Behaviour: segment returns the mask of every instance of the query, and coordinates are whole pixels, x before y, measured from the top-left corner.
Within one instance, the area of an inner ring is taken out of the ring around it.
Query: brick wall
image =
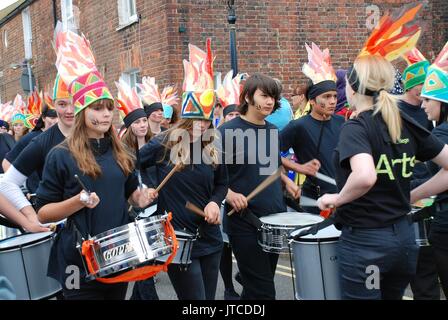
[[[229,30],[225,0],[136,0],[140,22],[118,31],[117,0],[72,0],[81,12],[80,29],[91,42],[99,67],[112,91],[116,93],[114,83],[125,70],[140,69],[140,75],[155,76],[161,85],[174,83],[181,87],[183,74],[182,59],[187,58],[189,42],[204,48],[206,37],[211,37],[213,49],[216,56],[215,69],[225,74],[230,68],[229,43]],[[332,0],[278,0],[274,1],[236,0],[238,57],[240,72],[252,73],[258,71],[283,79],[286,97],[294,86],[304,79],[300,68],[306,60],[304,43],[313,41],[323,48],[329,47],[335,68],[346,68],[358,53],[370,31],[366,27],[366,6],[377,5],[383,15],[386,9],[399,8],[413,2],[406,0],[339,0],[336,5]],[[54,65],[55,56],[50,44],[53,34],[52,0],[36,0],[30,6],[32,21],[33,37],[34,73],[40,88],[51,85],[56,72]],[[4,72],[0,81],[0,91],[3,101],[13,98],[16,92],[21,92],[19,81],[21,70],[10,70],[8,66],[23,59],[23,42],[22,19],[20,14],[0,27],[0,33],[5,29],[9,32],[9,47],[5,49],[2,42],[0,49],[0,69]],[[420,14],[422,26],[424,30],[419,47],[431,60],[448,39],[448,0],[430,0]],[[60,18],[60,1],[56,0],[58,20]]]

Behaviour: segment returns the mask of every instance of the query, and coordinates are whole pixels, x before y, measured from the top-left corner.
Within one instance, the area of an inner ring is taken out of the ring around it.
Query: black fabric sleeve
[[[358,121],[354,120],[350,120],[344,124],[341,130],[338,145],[339,157],[340,165],[347,166],[351,157],[355,155],[363,153],[372,154],[372,148],[370,143],[368,137],[366,130],[362,124]]]
[[[127,178],[125,184],[125,199],[128,199],[132,194],[138,187],[138,179],[135,171],[134,170]]]
[[[54,148],[48,155],[47,160],[44,167],[42,179],[36,192],[36,209],[37,211],[46,204],[51,203],[59,202],[64,200],[64,177],[67,173],[66,165],[65,167],[64,162],[64,158],[66,158],[62,155],[63,151],[58,148]]]
[[[41,146],[35,141],[37,140],[32,140],[23,150],[16,159],[13,163],[14,167],[18,170],[24,175],[28,177],[35,171],[40,168],[44,167],[45,156],[43,155]]]
[[[156,137],[152,139],[147,143],[139,150],[140,162],[141,170],[143,170],[149,167],[155,166],[160,159],[160,155],[164,148],[162,144],[161,143],[161,139],[160,137]]]
[[[280,133],[279,137],[280,141],[280,152],[284,152],[290,149],[298,141],[298,137],[300,136],[298,128],[297,123],[296,121],[291,121]]]
[[[415,135],[417,142],[418,149],[416,154],[416,158],[421,161],[426,161],[430,160],[434,158],[443,150],[444,144],[436,135],[432,134],[428,135],[426,129],[424,132],[422,129],[422,135]]]
[[[19,155],[26,147],[32,140],[36,135],[30,132],[17,142],[11,151],[6,154],[5,159],[9,161],[11,163],[13,163]]]
[[[211,199],[209,200],[215,202],[220,206],[222,202],[225,198],[227,194],[228,188],[228,174],[226,165],[218,165],[214,172],[214,188]]]

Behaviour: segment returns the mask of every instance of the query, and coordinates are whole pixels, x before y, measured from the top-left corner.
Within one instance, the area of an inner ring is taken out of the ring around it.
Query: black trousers
[[[446,297],[448,297],[448,233],[444,233],[431,230],[430,232],[429,239],[434,251],[435,262],[442,286],[443,291]]]
[[[410,284],[413,292],[414,300],[440,300],[440,289],[438,277],[438,272],[436,263],[435,252],[433,246],[423,246],[419,248],[416,274]]]
[[[243,290],[241,296],[241,300],[275,300],[276,294],[274,280],[275,272],[279,256],[278,254],[264,252],[258,243],[258,233],[255,228],[252,233],[240,234],[233,234],[228,236],[236,259],[243,283]]]
[[[208,255],[190,259],[193,261],[186,270],[175,263],[168,266],[168,274],[179,300],[215,300],[216,289],[218,280],[219,268],[221,255],[221,251]]]
[[[131,300],[159,300],[159,299],[155,286],[154,277],[152,277],[145,280],[135,282],[133,289],[133,294],[132,292]]]
[[[234,290],[233,280],[232,275],[232,249],[229,243],[224,243],[220,263],[220,271],[222,279],[223,279],[225,290]]]
[[[82,282],[79,289],[75,289],[67,290],[63,285],[63,294],[65,300],[125,300],[127,290],[128,286],[128,283],[105,284],[95,281],[90,282]]]

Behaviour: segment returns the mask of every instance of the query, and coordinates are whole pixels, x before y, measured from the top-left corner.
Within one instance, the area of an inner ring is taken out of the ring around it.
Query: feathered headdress
[[[75,110],[75,115],[94,102],[101,99],[107,99],[114,100],[113,97],[104,81],[95,64],[95,58],[92,52],[89,41],[83,35],[80,36],[71,31],[57,31],[56,35],[55,46],[57,57],[56,65],[58,73],[67,86],[69,92],[72,97]]]
[[[427,74],[422,90],[421,96],[431,99],[437,100],[443,102],[448,103],[448,42],[447,42],[432,65],[428,69]]]
[[[414,48],[402,55],[403,59],[407,62],[408,66],[404,71],[403,74],[404,89],[408,90],[416,86],[424,83],[426,76],[427,69],[430,63],[426,59],[423,55],[417,48]]]
[[[148,117],[154,110],[165,110],[163,109],[169,107],[171,108],[178,103],[178,98],[176,90],[174,86],[166,86],[161,94],[156,83],[154,77],[143,77],[141,84],[137,84],[137,86],[140,90],[140,96],[145,104],[145,111]]]
[[[211,48],[211,39],[206,39],[206,52],[191,44],[189,44],[189,60],[183,60],[184,70],[183,93],[182,99],[181,118],[191,118],[211,120],[213,119],[213,111],[216,100],[214,89],[213,59]]]
[[[321,50],[315,43],[312,43],[311,48],[306,44],[305,45],[308,55],[308,62],[303,64],[302,72],[311,80],[313,84],[308,91],[308,100],[312,99],[328,91],[336,91],[336,75],[331,64],[330,54],[328,49]]]
[[[378,26],[374,30],[366,42],[358,57],[369,55],[380,55],[389,61],[393,61],[405,53],[413,49],[418,41],[421,33],[421,28],[417,25],[405,26],[412,21],[422,6],[422,4],[418,4],[418,5],[406,11],[401,15],[395,19],[388,14],[384,15],[379,22]]]
[[[127,128],[136,120],[140,118],[146,118],[146,114],[143,108],[142,103],[135,87],[131,89],[129,85],[120,79],[119,82],[115,82],[118,90],[118,109],[126,127]]]
[[[26,106],[20,94],[17,94],[13,102],[13,106],[14,110],[11,120],[11,124],[14,124],[18,122],[22,122],[25,126],[27,122],[26,119]]]
[[[0,104],[0,120],[2,120],[9,123],[15,111],[14,107],[11,101],[10,101],[4,104]]]
[[[218,88],[216,92],[219,101],[223,108],[224,117],[231,112],[235,111],[236,108],[239,104],[239,99],[241,88],[241,75],[237,74],[233,79],[233,70],[230,70],[226,75],[222,83]]]

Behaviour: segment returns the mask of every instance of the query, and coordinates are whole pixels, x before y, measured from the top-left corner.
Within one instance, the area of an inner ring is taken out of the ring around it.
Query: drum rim
[[[297,214],[299,214],[299,216],[312,216],[321,219],[318,221],[313,221],[313,223],[319,223],[323,221],[324,219],[318,215],[310,213],[304,212],[277,212],[279,213],[274,213],[260,217],[260,220],[263,225],[268,225],[277,227],[294,228],[302,226],[300,225],[305,225],[310,224],[310,222],[299,224],[273,224],[271,220],[271,222],[266,222],[262,220],[265,218],[272,217],[272,216],[280,214],[287,214],[291,216]]]
[[[337,237],[319,238],[300,238],[300,240],[291,240],[292,243],[320,243],[329,242],[333,243],[338,241],[340,238],[338,235]]]
[[[38,233],[27,233],[14,236],[0,241],[0,252],[8,251],[20,248],[22,248],[26,246],[36,244],[36,243],[43,242],[43,240],[47,240],[52,238],[54,236],[54,232],[50,232],[52,233],[48,234],[44,237],[30,241],[30,242],[19,244],[5,248],[1,247],[1,243],[4,241],[11,240],[20,237],[33,234],[40,234]]]

